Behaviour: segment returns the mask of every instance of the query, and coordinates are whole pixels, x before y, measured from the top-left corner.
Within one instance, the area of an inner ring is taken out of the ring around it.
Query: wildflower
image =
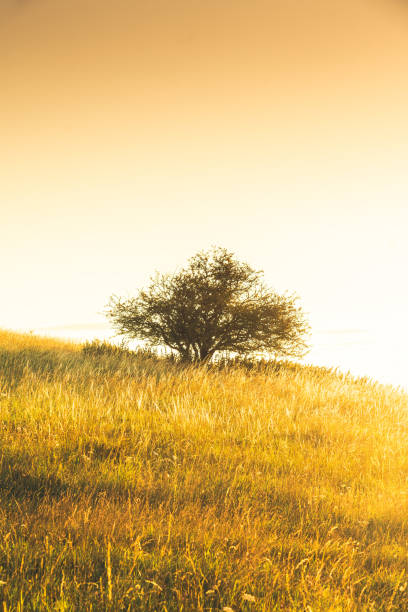
[[[243,596],[243,600],[246,601],[251,602],[255,602],[256,600],[256,599],[253,595],[246,593]]]

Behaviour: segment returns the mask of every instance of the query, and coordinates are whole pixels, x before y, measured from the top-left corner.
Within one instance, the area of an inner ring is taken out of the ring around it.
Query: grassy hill
[[[0,331],[0,595],[4,611],[59,610],[246,611],[301,610],[313,611],[376,610],[408,610],[408,397],[397,390],[321,369],[296,366],[229,367],[222,369],[180,366],[145,353],[131,354],[117,349],[83,350],[77,345]]]

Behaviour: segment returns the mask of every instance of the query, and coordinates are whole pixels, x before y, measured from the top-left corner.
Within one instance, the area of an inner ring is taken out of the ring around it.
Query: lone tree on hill
[[[166,346],[179,353],[183,360],[194,362],[209,360],[218,352],[226,351],[242,355],[247,355],[256,352],[264,352],[277,356],[302,356],[307,348],[303,338],[309,328],[300,308],[296,307],[297,296],[279,295],[267,288],[261,280],[263,272],[253,270],[250,266],[235,259],[233,254],[222,248],[214,248],[207,252],[200,252],[190,259],[187,266],[174,274],[155,274],[148,289],[140,291],[137,297],[128,299],[112,296],[106,313],[119,333],[128,337],[147,341],[151,346]]]

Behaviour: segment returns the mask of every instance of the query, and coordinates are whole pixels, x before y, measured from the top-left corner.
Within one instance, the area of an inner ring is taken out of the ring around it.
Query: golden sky
[[[227,247],[256,268],[262,268],[271,287],[298,292],[315,328],[398,327],[408,305],[406,277],[408,210],[408,6],[399,0],[0,0],[0,199],[2,226],[0,249],[2,267],[0,326],[19,328],[95,321],[111,293],[135,292],[155,270],[170,271],[200,249],[216,244]]]

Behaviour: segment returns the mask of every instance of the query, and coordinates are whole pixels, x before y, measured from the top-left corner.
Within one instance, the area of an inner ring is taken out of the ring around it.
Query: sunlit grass
[[[399,391],[318,368],[296,366],[247,368],[243,365],[225,368],[183,367],[142,352],[138,355],[117,351],[84,352],[77,346],[0,331],[0,431],[1,453],[0,480],[0,590],[4,610],[185,610],[313,610],[408,610],[408,397]]]

